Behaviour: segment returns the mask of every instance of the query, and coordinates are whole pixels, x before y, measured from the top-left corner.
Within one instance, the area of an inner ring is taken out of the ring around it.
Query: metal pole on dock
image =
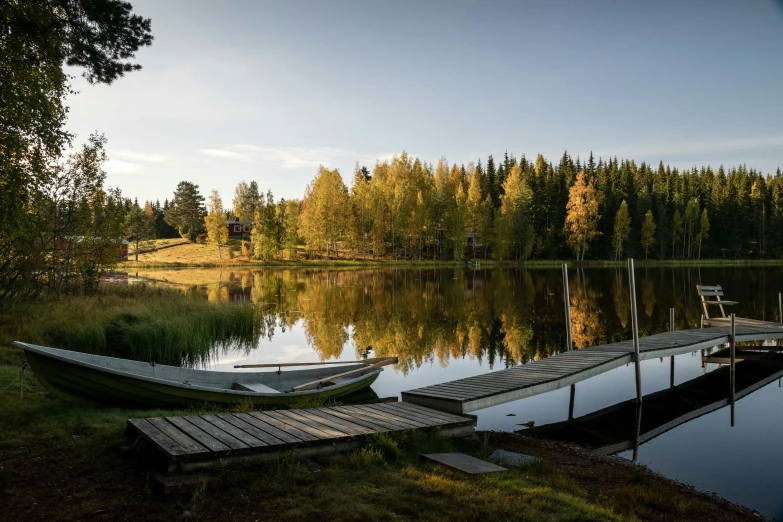
[[[642,403],[642,398],[641,376],[640,363],[640,353],[638,327],[637,308],[635,283],[634,262],[632,258],[628,258],[629,279],[631,306],[632,331],[634,352],[637,403]]]
[[[783,323],[783,292],[779,292],[779,321],[782,325]]]
[[[670,387],[673,388],[674,386],[674,377],[675,363],[674,354],[670,358]],[[674,308],[670,308],[670,332],[675,332],[675,318],[674,314],[675,310]]]
[[[572,350],[572,333],[570,309],[570,296],[567,264],[562,264],[564,292],[565,312],[565,316],[567,347],[567,351]]]
[[[735,369],[736,339],[735,318],[735,314],[731,312],[730,319],[730,380],[731,420],[731,425],[733,428],[735,421]]]

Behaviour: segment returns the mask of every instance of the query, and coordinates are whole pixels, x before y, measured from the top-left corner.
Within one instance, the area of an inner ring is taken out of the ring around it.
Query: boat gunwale
[[[50,347],[35,345],[19,341],[13,341],[12,346],[68,364],[72,364],[92,370],[163,385],[186,389],[193,389],[233,395],[252,397],[277,397],[284,396],[288,397],[318,394],[323,392],[324,388],[316,388],[308,390],[287,392],[281,391],[274,393],[265,393],[204,386],[193,383],[188,383],[155,377],[136,374],[71,358],[48,351],[55,350],[66,352],[73,352],[70,350],[66,350]],[[339,389],[379,374],[384,368],[376,368],[369,372],[362,374],[357,377],[328,387],[329,391]],[[95,356],[134,362],[142,362],[92,354],[85,354]],[[238,375],[261,374],[269,372],[236,372]],[[215,372],[214,373],[231,374],[234,372]],[[178,366],[170,368],[180,369]]]

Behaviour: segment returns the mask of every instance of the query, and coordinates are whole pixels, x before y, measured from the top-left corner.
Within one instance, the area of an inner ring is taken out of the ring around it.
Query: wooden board
[[[169,462],[169,466],[194,466],[207,461],[224,460],[238,454],[242,456],[281,454],[286,451],[310,451],[316,447],[335,448],[347,441],[359,441],[376,433],[435,428],[448,436],[469,435],[476,423],[475,419],[432,410],[415,405],[397,402],[375,404],[258,412],[221,414],[128,420],[128,431],[141,437]]]
[[[508,471],[508,469],[486,461],[461,453],[441,453],[437,454],[425,454],[421,456],[426,459],[455,470],[472,475]]]

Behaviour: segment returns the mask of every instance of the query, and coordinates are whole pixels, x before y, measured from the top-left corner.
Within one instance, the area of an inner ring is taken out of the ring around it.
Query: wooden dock
[[[228,463],[239,458],[252,458],[263,461],[279,458],[284,452],[294,449],[304,456],[345,451],[359,446],[364,439],[377,433],[436,428],[441,436],[456,437],[472,435],[476,422],[475,418],[450,414],[407,403],[380,403],[374,404],[241,413],[224,413],[208,415],[128,419],[128,434],[139,436],[149,443],[156,452],[165,458],[169,471],[191,471]]]
[[[730,367],[724,367],[678,385],[644,396],[640,419],[637,415],[639,406],[635,400],[625,401],[574,419],[534,427],[520,432],[525,435],[564,442],[575,443],[596,453],[606,455],[632,449],[680,425],[717,410],[731,405],[731,394],[728,386]],[[737,363],[735,402],[783,377],[783,354],[765,353],[764,358]]]
[[[494,372],[401,392],[403,401],[446,412],[461,414],[559,389],[611,370],[634,362],[633,342],[632,340],[570,351],[525,364]],[[729,327],[713,327],[700,329],[674,331],[654,335],[640,339],[640,360],[678,355],[727,343],[729,339]],[[736,328],[736,341],[759,341],[783,338],[783,324],[749,320]]]

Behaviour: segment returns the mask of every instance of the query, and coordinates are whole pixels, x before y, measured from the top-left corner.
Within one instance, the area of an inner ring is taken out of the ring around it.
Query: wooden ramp
[[[170,470],[190,471],[227,463],[235,458],[256,457],[260,460],[271,460],[280,457],[283,452],[292,450],[308,455],[327,453],[349,450],[360,445],[362,439],[377,433],[437,428],[440,435],[451,437],[471,435],[476,422],[474,418],[454,415],[406,403],[381,403],[377,404],[327,407],[304,409],[173,417],[160,417],[128,420],[128,433],[139,435],[166,459]]]
[[[494,372],[402,392],[402,400],[437,410],[461,414],[559,389],[633,362],[633,344],[631,340],[566,352],[529,363]],[[640,339],[640,359],[644,360],[682,354],[727,343],[729,339],[729,327],[715,327],[662,333]],[[736,341],[754,341],[783,338],[783,324],[758,321],[753,325],[736,327]]]

